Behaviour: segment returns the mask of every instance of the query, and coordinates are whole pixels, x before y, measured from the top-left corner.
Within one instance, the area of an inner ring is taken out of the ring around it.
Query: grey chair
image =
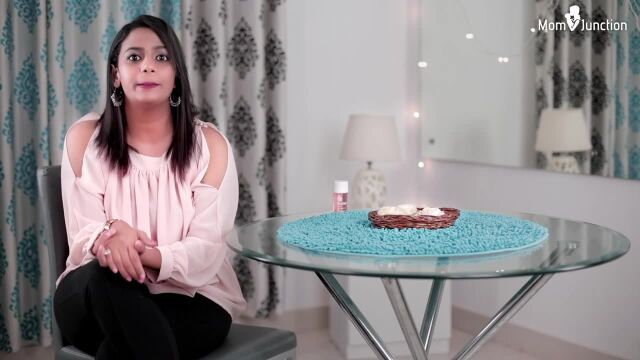
[[[232,324],[229,334],[223,345],[202,359],[217,359],[221,360],[252,359],[285,360],[296,358],[296,335],[292,332],[271,328],[236,324]],[[68,247],[61,193],[60,166],[51,166],[38,169],[37,178],[41,204],[48,236],[53,249],[49,256],[52,274],[56,274],[56,278],[65,269],[65,262],[68,255]],[[55,360],[89,360],[94,358],[72,346],[65,346],[54,317],[53,322],[53,331],[55,354]],[[54,285],[55,279],[51,279]]]

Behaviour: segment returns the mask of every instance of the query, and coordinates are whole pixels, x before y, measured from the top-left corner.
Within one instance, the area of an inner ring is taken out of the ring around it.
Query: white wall
[[[627,359],[640,359],[640,265],[640,253],[636,248],[640,243],[640,229],[637,218],[640,213],[640,182],[591,176],[571,175],[534,170],[455,163],[428,160],[419,177],[420,188],[424,190],[419,196],[428,203],[475,209],[532,212],[589,222],[615,229],[631,239],[631,251],[618,260],[594,268],[555,275],[525,307],[510,321],[514,324],[596,350]],[[453,305],[486,315],[493,315],[528,278],[516,279],[453,281]]]
[[[418,121],[410,116],[414,111],[408,103],[408,88],[413,80],[408,78],[408,14],[410,2],[393,0],[333,0],[311,1],[287,1],[287,84],[288,88],[287,141],[287,213],[330,211],[333,181],[337,179],[351,179],[364,164],[338,159],[349,113],[367,112],[395,115],[405,159],[401,162],[373,164],[385,173],[388,182],[389,202],[397,203],[412,202],[415,197],[415,168]],[[326,293],[312,272],[287,271],[285,285],[287,289],[284,304],[285,310],[315,307],[329,304]]]

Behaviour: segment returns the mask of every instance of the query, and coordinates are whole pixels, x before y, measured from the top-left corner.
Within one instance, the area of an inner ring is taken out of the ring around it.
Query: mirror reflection
[[[607,0],[489,0],[485,1],[461,0],[446,1],[424,0],[422,4],[420,32],[420,116],[422,124],[422,155],[431,158],[531,168],[632,179],[640,179],[640,33],[638,29],[638,6],[629,1]]]

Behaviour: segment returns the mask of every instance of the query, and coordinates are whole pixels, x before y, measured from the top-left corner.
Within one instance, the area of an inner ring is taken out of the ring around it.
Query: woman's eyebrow
[[[140,51],[145,49],[141,47],[140,47],[130,47],[124,51],[135,50]],[[156,46],[152,49],[165,49],[167,48],[163,45],[158,45],[160,46]]]

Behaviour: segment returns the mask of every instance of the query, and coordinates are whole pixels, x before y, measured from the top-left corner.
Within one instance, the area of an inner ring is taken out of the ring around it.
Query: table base
[[[410,350],[414,359],[428,360],[428,353],[445,282],[443,279],[434,279],[431,288],[421,328],[419,333],[411,315],[399,282],[397,278],[385,277],[381,279]],[[553,274],[533,275],[516,293],[488,322],[452,359],[459,360],[465,360],[470,358],[505,324],[544,286]],[[344,311],[379,359],[389,360],[394,359],[382,340],[350,297],[332,274],[324,272],[315,272],[333,298]]]

